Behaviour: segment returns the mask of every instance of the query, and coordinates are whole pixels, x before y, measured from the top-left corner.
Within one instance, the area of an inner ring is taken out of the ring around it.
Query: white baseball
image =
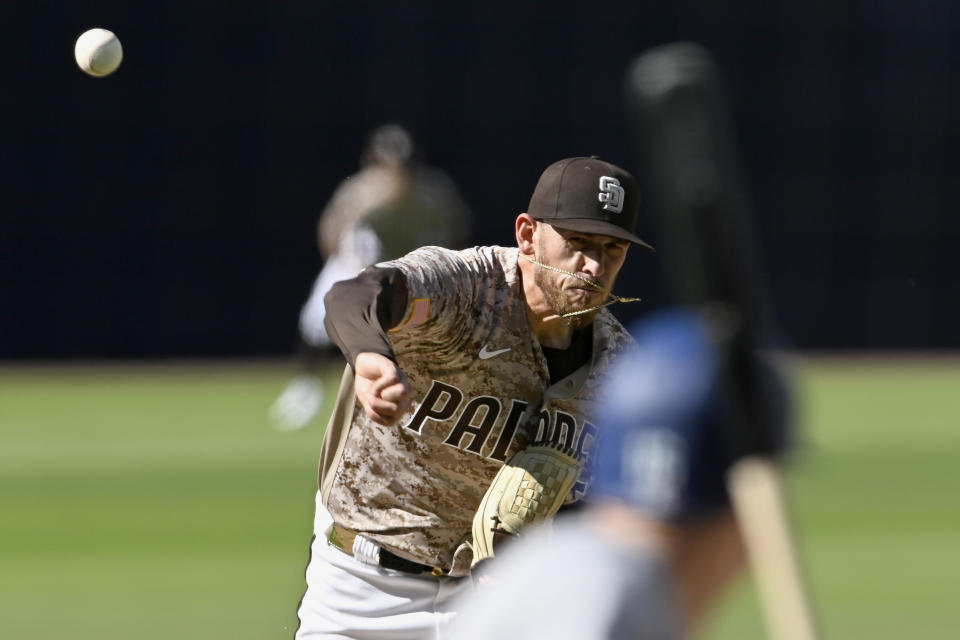
[[[94,77],[102,77],[113,73],[120,65],[123,55],[122,47],[115,34],[108,30],[99,28],[94,28],[85,32],[77,39],[75,47],[75,55],[76,61],[81,70]]]

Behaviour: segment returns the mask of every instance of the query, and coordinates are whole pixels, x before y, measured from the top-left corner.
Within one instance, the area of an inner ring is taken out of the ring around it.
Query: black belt
[[[415,574],[427,573],[435,576],[441,576],[445,574],[441,568],[423,564],[403,558],[379,546],[378,563],[381,568]],[[351,549],[356,533],[337,524],[333,524],[328,535],[328,541],[335,547],[348,554],[352,554]]]
[[[428,565],[415,562],[401,557],[381,547],[379,553],[379,564],[382,568],[410,573],[430,573],[436,575],[434,568]]]

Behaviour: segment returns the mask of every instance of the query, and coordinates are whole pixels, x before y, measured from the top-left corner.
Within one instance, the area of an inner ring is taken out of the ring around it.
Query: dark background
[[[18,2],[5,7],[0,196],[0,359],[265,356],[290,354],[295,344],[297,315],[321,263],[313,235],[317,215],[338,181],[357,169],[363,138],[374,125],[393,120],[411,127],[428,160],[450,172],[475,214],[474,242],[512,244],[512,220],[522,210],[543,167],[560,157],[595,154],[628,167],[636,167],[623,110],[622,75],[632,57],[649,47],[680,39],[697,41],[713,51],[724,76],[780,322],[796,349],[927,349],[960,347],[959,125],[960,13],[955,2],[572,2],[272,2],[226,2]],[[97,80],[80,73],[72,58],[78,34],[95,25],[115,31],[124,45],[124,63],[115,75]],[[634,251],[616,290],[623,296],[643,295],[645,303],[613,307],[625,321],[667,303],[656,258]],[[643,219],[639,230],[656,244],[656,231]]]

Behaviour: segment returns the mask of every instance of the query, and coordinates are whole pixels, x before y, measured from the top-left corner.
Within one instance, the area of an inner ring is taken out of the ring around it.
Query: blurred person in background
[[[724,324],[688,307],[663,311],[630,327],[637,340],[637,351],[618,360],[597,410],[597,425],[603,425],[591,463],[595,475],[582,508],[504,542],[482,573],[476,590],[463,598],[462,610],[451,631],[458,640],[484,640],[508,633],[514,637],[565,640],[677,640],[691,636],[729,583],[745,566],[746,553],[727,490],[726,473],[739,458],[729,439],[731,428],[769,428],[775,454],[784,451],[789,416],[785,378],[763,353],[756,353],[753,362],[767,414],[761,425],[732,425],[730,382],[724,372]]]
[[[320,216],[317,229],[318,244],[324,263],[299,317],[299,330],[301,370],[272,405],[269,414],[272,423],[280,430],[297,430],[307,425],[323,405],[323,391],[320,367],[327,357],[341,358],[323,326],[326,313],[323,297],[335,282],[351,278],[369,265],[398,257],[422,246],[432,245],[458,249],[468,242],[472,216],[450,176],[438,169],[420,161],[411,133],[399,124],[387,124],[372,130],[361,158],[361,170],[341,182]]]

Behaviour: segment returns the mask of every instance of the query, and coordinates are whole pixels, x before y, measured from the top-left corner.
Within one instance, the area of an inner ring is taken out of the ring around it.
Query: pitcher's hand
[[[354,365],[356,395],[362,405],[367,416],[373,421],[386,426],[392,426],[410,409],[412,398],[412,390],[405,374],[392,360],[380,354],[369,352],[361,352],[356,358]]]

